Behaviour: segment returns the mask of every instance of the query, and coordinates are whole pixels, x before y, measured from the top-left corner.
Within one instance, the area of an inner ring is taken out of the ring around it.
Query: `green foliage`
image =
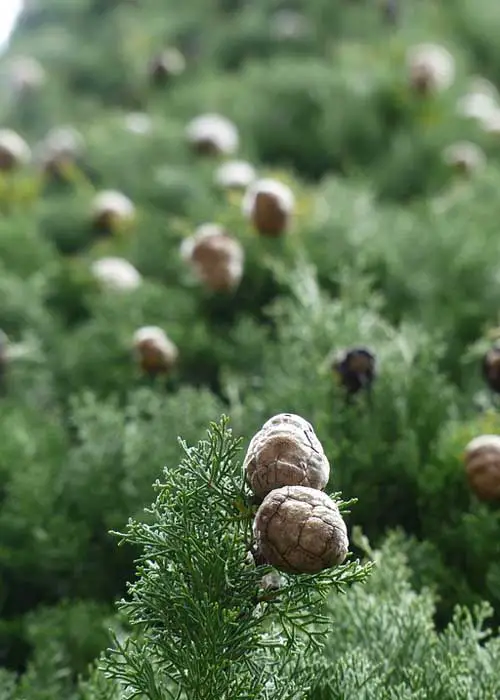
[[[259,582],[270,567],[247,565],[245,561],[251,540],[251,519],[238,505],[246,502],[241,467],[236,460],[239,445],[223,421],[212,425],[208,438],[191,449],[183,443],[185,455],[179,466],[166,469],[162,481],[155,484],[159,495],[150,510],[148,523],[131,521],[122,541],[140,548],[136,582],[130,585],[128,600],[122,602],[120,608],[132,626],[139,628],[140,633],[117,645],[105,667],[107,675],[120,681],[131,692],[151,698],[174,697],[207,698],[262,698],[275,695],[286,698],[302,697],[309,680],[305,660],[312,649],[319,649],[329,621],[320,614],[319,603],[333,588],[340,592],[350,583],[365,580],[370,569],[354,561],[318,575],[287,576],[276,600],[257,602]]]
[[[331,627],[325,656],[316,668],[317,680],[307,697],[318,700],[329,700],[352,697],[374,700],[419,699],[469,699],[493,700],[500,691],[500,678],[494,670],[498,664],[500,649],[498,638],[492,637],[493,630],[484,625],[492,613],[492,607],[485,603],[472,611],[458,607],[451,622],[441,633],[437,633],[433,623],[434,601],[429,591],[415,592],[409,584],[410,572],[395,540],[390,539],[376,555],[376,569],[365,586],[356,585],[340,598],[331,601],[330,608],[335,622]]]
[[[131,514],[138,514],[150,498],[151,486],[163,463],[175,463],[179,455],[177,436],[180,432],[194,439],[201,435],[208,419],[221,408],[211,393],[184,389],[172,397],[162,397],[143,387],[130,397],[125,408],[120,408],[117,401],[99,402],[90,392],[69,402],[66,422],[60,415],[47,416],[36,411],[6,410],[6,418],[1,422],[3,491],[2,496],[0,567],[2,571],[2,598],[4,614],[7,618],[23,614],[40,603],[52,603],[61,598],[81,597],[109,602],[121,591],[132,570],[134,552],[129,548],[117,549],[108,533],[111,528],[123,527]],[[81,632],[83,645],[87,631],[83,625]],[[13,627],[12,638],[19,632]]]

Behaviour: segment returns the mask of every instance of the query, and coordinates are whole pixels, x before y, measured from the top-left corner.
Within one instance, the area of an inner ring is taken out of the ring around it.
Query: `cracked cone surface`
[[[298,415],[292,414],[278,414],[266,422],[262,428],[251,440],[244,462],[244,469],[251,488],[257,497],[262,498],[274,489],[286,486],[300,485],[322,490],[328,482],[330,471],[329,462],[311,424]]]
[[[335,502],[326,494],[315,489],[301,486],[288,486],[273,491],[268,494],[259,508],[254,521],[254,534],[258,550],[268,563],[287,573],[316,573],[340,564],[346,559],[349,544],[346,525]]]

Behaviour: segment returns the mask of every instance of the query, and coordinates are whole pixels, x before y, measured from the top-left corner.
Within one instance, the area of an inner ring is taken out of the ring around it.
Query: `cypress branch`
[[[131,627],[131,633],[123,642],[116,639],[102,665],[105,676],[122,684],[127,698],[211,700],[241,700],[302,697],[312,680],[307,661],[310,654],[322,646],[326,637],[328,619],[321,614],[325,598],[333,589],[342,592],[351,583],[365,581],[372,566],[353,561],[315,575],[284,575],[277,595],[258,595],[263,576],[273,571],[269,565],[249,565],[247,552],[251,546],[253,509],[238,456],[242,441],[233,436],[225,416],[220,422],[211,424],[207,438],[192,448],[181,442],[185,455],[180,464],[165,468],[162,481],[155,484],[157,498],[148,511],[148,523],[130,520],[126,533],[115,533],[122,543],[130,543],[142,553],[137,558],[136,580],[128,586],[128,597],[118,605]]]

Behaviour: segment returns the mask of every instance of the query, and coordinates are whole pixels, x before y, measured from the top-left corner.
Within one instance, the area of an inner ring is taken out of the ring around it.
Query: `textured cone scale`
[[[253,526],[254,536],[258,551],[268,563],[287,573],[316,573],[340,564],[346,559],[349,545],[346,526],[335,502],[323,492],[303,486],[288,486],[270,492],[263,501],[256,514]]]
[[[464,458],[467,476],[470,487],[481,500],[489,501],[500,500],[500,436],[494,435],[484,435],[474,439],[466,446]]]
[[[482,364],[482,371],[484,379],[490,388],[495,392],[500,393],[500,346],[496,345],[485,354]]]
[[[364,388],[370,387],[376,375],[376,360],[374,355],[369,349],[362,347],[356,347],[343,352],[334,360],[333,367],[334,373],[338,376],[341,383],[346,390],[351,394],[355,394]]]
[[[152,326],[138,329],[134,335],[134,347],[138,363],[143,371],[150,374],[167,373],[172,369],[176,362],[178,357],[178,352],[177,348],[168,337],[164,331],[158,327]]]
[[[298,415],[290,414],[279,414],[267,421],[262,428],[251,440],[243,465],[249,485],[256,496],[262,498],[274,489],[285,486],[300,485],[322,490],[327,484],[330,473],[329,462],[311,424]]]
[[[200,227],[194,236],[184,241],[181,247],[181,255],[190,263],[196,276],[205,287],[214,291],[228,291],[237,287],[242,279],[244,264],[244,254],[242,246],[225,232],[223,228],[216,224],[205,224]]]
[[[246,193],[242,205],[243,212],[252,223],[255,228],[261,235],[271,237],[278,237],[285,233],[289,225],[295,202],[292,191],[281,182],[273,180],[261,180],[251,184]]]

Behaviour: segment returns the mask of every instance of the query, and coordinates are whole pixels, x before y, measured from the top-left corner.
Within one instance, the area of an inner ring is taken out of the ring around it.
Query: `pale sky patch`
[[[22,6],[22,0],[0,0],[0,47],[4,46],[10,35]]]

